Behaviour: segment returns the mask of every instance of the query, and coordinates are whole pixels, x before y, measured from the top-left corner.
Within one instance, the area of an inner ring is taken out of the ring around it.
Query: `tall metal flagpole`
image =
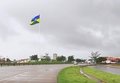
[[[39,26],[38,29],[39,27],[38,31],[39,36],[40,34],[40,21],[39,22]],[[39,20],[42,20],[40,18],[40,13],[39,15]]]
[[[40,19],[39,24],[39,28],[38,26],[39,30],[38,28],[38,34],[39,36],[38,36],[40,40],[40,26],[41,18],[40,13],[39,15],[39,21]],[[39,52],[38,56],[40,57],[40,50],[39,48]],[[39,43],[40,43],[40,42],[39,41]]]
[[[29,25],[33,25],[39,23],[40,23],[40,18],[40,14],[36,16],[31,20],[31,24]],[[39,41],[40,33],[40,24],[38,26],[38,39]]]

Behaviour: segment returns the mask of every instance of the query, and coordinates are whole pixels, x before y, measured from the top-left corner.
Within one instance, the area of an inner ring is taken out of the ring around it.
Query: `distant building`
[[[0,63],[10,62],[10,59],[8,58],[6,58],[2,56],[0,56]],[[9,59],[9,60],[8,61],[8,59]]]
[[[94,62],[93,61],[92,59],[89,59],[85,60],[85,64],[86,63],[90,64]]]
[[[120,61],[120,57],[105,57],[107,58],[106,63],[116,63]]]
[[[110,63],[112,62],[109,60],[104,61],[109,64]]]
[[[57,58],[57,53],[54,53],[53,56],[53,60],[56,60]]]
[[[27,63],[31,60],[29,59],[20,59],[22,60],[18,60],[17,63]]]

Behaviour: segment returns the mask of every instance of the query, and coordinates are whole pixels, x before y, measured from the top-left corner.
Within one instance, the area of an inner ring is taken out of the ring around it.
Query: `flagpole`
[[[40,33],[40,21],[39,23],[39,35]],[[39,18],[40,20],[41,22],[41,17]],[[40,17],[40,14],[39,15]]]
[[[31,24],[29,25],[33,25],[39,23],[40,23],[40,18],[40,14],[38,15],[33,18],[32,17]],[[40,36],[40,24],[38,26],[38,41],[40,38],[39,39]]]
[[[38,26],[39,30],[38,28],[39,40],[40,38],[40,21],[39,23],[39,28]],[[41,22],[41,17],[39,18],[40,20]],[[40,51],[39,54],[38,56],[40,56]],[[40,14],[39,15],[40,17]]]

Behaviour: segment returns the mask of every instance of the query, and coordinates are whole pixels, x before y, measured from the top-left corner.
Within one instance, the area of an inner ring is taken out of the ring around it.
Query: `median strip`
[[[106,83],[100,79],[96,78],[96,77],[91,75],[84,72],[82,66],[80,69],[80,73],[84,75],[86,77],[97,82],[98,83]]]
[[[80,74],[80,67],[78,66],[71,66],[73,67],[68,67],[60,71],[58,77],[58,83],[95,83],[97,82],[91,79],[86,78],[83,74]]]
[[[94,77],[103,81],[102,83],[120,83],[120,75],[113,74],[102,71],[89,67],[85,67],[84,66],[83,71],[89,75]]]

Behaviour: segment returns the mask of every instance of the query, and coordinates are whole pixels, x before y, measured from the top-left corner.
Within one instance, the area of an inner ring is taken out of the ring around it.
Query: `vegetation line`
[[[84,67],[83,70],[84,72],[90,75],[102,80],[103,82],[104,83],[120,83],[120,75],[113,74],[102,71],[92,68],[88,67]]]
[[[58,82],[56,83],[97,83],[93,80],[89,79],[84,76],[85,75],[80,74],[80,67],[78,66],[71,66],[73,67],[68,67],[60,71],[58,75]]]
[[[94,80],[98,83],[106,83],[100,79],[96,78],[96,77],[91,75],[84,72],[82,66],[80,69],[80,73],[84,75],[86,77],[92,80]]]

